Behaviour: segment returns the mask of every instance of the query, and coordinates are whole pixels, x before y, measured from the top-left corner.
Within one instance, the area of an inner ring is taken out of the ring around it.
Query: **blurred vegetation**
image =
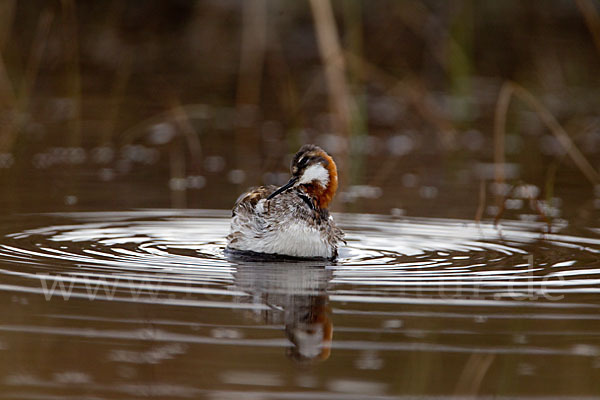
[[[598,210],[600,143],[599,89],[600,43],[599,4],[591,0],[511,1],[364,1],[356,0],[283,2],[268,0],[227,1],[205,0],[19,1],[5,0],[0,5],[0,174],[6,190],[2,201],[17,209],[28,192],[28,202],[42,194],[16,190],[28,182],[77,180],[82,183],[58,190],[57,199],[73,193],[84,207],[96,207],[100,190],[86,196],[91,181],[116,190],[122,202],[113,206],[165,206],[163,197],[145,203],[121,187],[139,184],[146,199],[153,198],[152,190],[168,194],[169,205],[228,208],[238,192],[251,185],[284,181],[290,154],[307,141],[322,145],[336,157],[343,180],[338,209],[457,216],[493,217],[502,211],[517,187],[535,186],[534,191],[512,201],[517,213],[558,217],[555,204],[573,200],[573,209]],[[501,87],[519,88],[502,97]],[[528,208],[520,203],[543,201]]]

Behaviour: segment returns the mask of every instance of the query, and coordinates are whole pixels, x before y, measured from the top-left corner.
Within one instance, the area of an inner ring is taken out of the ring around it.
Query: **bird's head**
[[[281,187],[270,195],[268,200],[287,190],[294,187],[298,187],[314,199],[317,206],[323,209],[327,208],[337,190],[338,182],[337,168],[333,158],[318,146],[308,144],[301,147],[294,157],[291,164],[291,170],[292,176],[288,183]]]

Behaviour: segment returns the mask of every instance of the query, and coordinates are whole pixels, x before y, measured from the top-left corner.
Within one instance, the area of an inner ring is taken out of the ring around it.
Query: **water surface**
[[[597,230],[583,230],[573,235],[565,222],[558,221],[549,231],[545,223],[505,222],[500,226],[453,219],[399,218],[365,214],[341,214],[335,216],[347,234],[348,243],[335,263],[297,262],[265,262],[228,258],[223,252],[230,219],[227,211],[170,209],[117,212],[91,212],[19,215],[5,218],[0,241],[0,294],[3,318],[0,327],[0,351],[4,360],[0,390],[5,398],[97,398],[116,399],[136,397],[232,399],[280,398],[293,399],[384,399],[415,395],[434,398],[471,394],[545,398],[592,396],[600,394],[600,238]]]

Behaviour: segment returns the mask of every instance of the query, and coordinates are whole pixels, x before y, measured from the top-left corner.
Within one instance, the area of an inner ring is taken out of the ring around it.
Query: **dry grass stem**
[[[547,108],[540,103],[531,93],[521,86],[513,82],[506,82],[501,89],[498,104],[496,109],[495,134],[495,145],[500,147],[495,149],[495,162],[503,169],[504,161],[504,143],[506,119],[506,112],[509,102],[513,95],[517,97],[526,103],[536,112],[540,119],[555,137],[574,163],[592,184],[600,184],[600,176],[597,172],[573,142],[567,133]],[[500,175],[503,176],[503,170]]]
[[[265,0],[247,0],[242,3],[243,9],[243,23],[241,39],[241,53],[238,78],[237,93],[237,102],[238,106],[258,104],[260,98],[267,34],[267,17],[266,4]]]
[[[74,0],[61,0],[62,12],[62,25],[63,45],[65,52],[66,75],[68,96],[71,98],[73,106],[73,116],[69,121],[69,145],[78,147],[81,143],[81,73],[79,63],[79,46],[76,8]]]
[[[260,152],[259,142],[255,140],[256,131],[256,124],[259,116],[261,95],[267,38],[267,4],[265,0],[247,0],[242,3],[242,21],[240,59],[237,82],[236,105],[237,111],[235,137],[235,152],[237,156],[238,168],[249,171],[257,171],[259,167],[255,159],[244,157],[245,154],[256,154]]]
[[[499,198],[498,205],[498,211],[494,219],[494,225],[498,225],[499,222],[503,215],[506,210],[506,200],[512,196],[519,185],[523,184],[523,182],[519,182],[519,183],[512,185],[508,191],[504,196],[500,195],[497,197]],[[526,198],[528,199],[530,204],[530,207],[537,212],[547,225],[548,231],[549,233],[551,230],[552,222],[552,218],[547,215],[541,207],[539,199],[535,197],[530,196]]]
[[[486,199],[486,189],[485,180],[482,179],[480,183],[479,190],[479,198],[478,207],[476,211],[475,217],[475,221],[478,223],[482,220],[485,209]]]
[[[35,85],[41,60],[47,43],[47,39],[54,16],[53,12],[47,9],[40,15],[38,22],[30,53],[19,89],[16,101],[12,110],[12,115],[9,120],[2,128],[0,132],[0,152],[6,152],[11,150],[23,122],[24,115],[28,109],[32,91]]]
[[[194,128],[189,116],[181,105],[177,102],[171,106],[171,112],[179,130],[183,135],[186,141],[188,149],[195,163],[202,159],[202,149],[198,133]]]
[[[17,101],[13,87],[8,76],[4,61],[1,52],[0,54],[0,107],[3,106],[9,108],[13,108]]]
[[[504,196],[500,195],[498,195],[498,210],[494,219],[494,225],[497,225],[505,212],[506,200],[511,197],[517,186],[518,185],[512,185],[509,190]]]
[[[456,385],[455,393],[459,395],[463,395],[476,397],[480,389],[483,379],[491,366],[495,358],[495,354],[472,354],[466,364]]]
[[[111,89],[110,102],[106,118],[106,123],[102,133],[101,144],[103,145],[107,145],[112,142],[116,123],[121,105],[124,97],[124,93],[130,78],[132,72],[133,56],[129,53],[125,53],[117,71],[116,77],[112,91]]]
[[[600,54],[600,17],[596,8],[591,0],[576,0],[576,3],[580,11],[583,16],[587,26],[592,36],[597,50]]]
[[[169,160],[170,170],[170,180],[171,202],[172,207],[177,208],[186,208],[187,203],[186,188],[181,182],[185,182],[186,172],[186,160],[184,148],[182,141],[180,137],[176,137],[170,144]]]
[[[352,128],[351,124],[352,101],[346,78],[346,67],[343,52],[340,43],[336,24],[330,0],[310,0],[310,4],[315,24],[318,46],[321,58],[325,68],[325,76],[326,82],[329,92],[330,108],[335,116],[337,126],[336,130],[349,139]]]
[[[513,85],[507,82],[501,88],[497,104],[496,103],[494,122],[494,152],[495,174],[496,183],[505,183],[505,178],[504,168],[505,160],[505,130],[507,113],[513,91]]]
[[[5,44],[10,37],[11,32],[14,21],[14,18],[16,6],[16,0],[2,0],[0,3],[0,53],[4,48]]]

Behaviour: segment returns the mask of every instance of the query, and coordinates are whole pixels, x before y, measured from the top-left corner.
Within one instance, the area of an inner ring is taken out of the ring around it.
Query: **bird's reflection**
[[[292,345],[287,350],[287,355],[292,359],[302,363],[326,360],[330,356],[333,326],[330,314],[329,300],[326,291],[332,273],[323,263],[307,262],[295,262],[293,263],[247,263],[238,266],[235,275],[235,284],[238,290],[248,293],[248,297],[239,300],[265,304],[268,308],[254,311],[251,318],[272,325],[283,325],[285,333]]]

